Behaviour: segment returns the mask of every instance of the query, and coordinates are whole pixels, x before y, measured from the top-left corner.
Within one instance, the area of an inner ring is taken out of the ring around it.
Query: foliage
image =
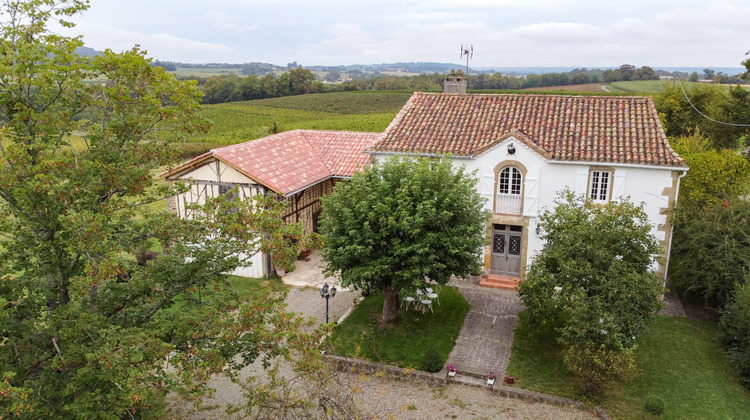
[[[194,84],[181,82],[151,64],[137,48],[117,54],[108,50],[93,58],[73,54],[81,39],[62,37],[46,30],[50,20],[72,16],[88,7],[85,1],[24,0],[3,2],[2,51],[0,90],[0,162],[0,233],[4,240],[0,255],[0,416],[80,418],[162,417],[168,392],[198,401],[211,392],[205,384],[215,374],[243,366],[260,356],[288,355],[296,344],[313,347],[320,335],[301,331],[299,322],[283,311],[283,296],[265,296],[245,305],[246,296],[233,292],[222,274],[241,263],[240,255],[252,255],[260,250],[295,255],[279,238],[298,234],[300,228],[280,222],[283,204],[270,199],[236,204],[222,199],[210,200],[197,218],[184,221],[164,212],[152,213],[142,209],[176,190],[155,189],[151,172],[173,157],[166,142],[192,132],[205,132],[208,126],[198,113],[200,95]],[[154,259],[139,262],[134,253],[150,238],[166,246]],[[72,132],[82,133],[83,147],[73,147]],[[215,296],[209,306],[202,297]]]
[[[325,272],[330,275],[339,272],[343,285],[384,291],[383,321],[394,322],[398,305],[398,292],[402,289],[412,290],[425,287],[425,278],[442,285],[446,284],[452,275],[466,277],[475,261],[479,259],[484,240],[486,217],[483,210],[483,200],[475,188],[477,182],[474,176],[466,173],[464,167],[453,168],[450,158],[446,156],[439,161],[396,157],[356,173],[348,182],[338,184],[331,195],[323,199],[323,216],[321,222],[321,232],[325,239],[322,257],[328,264]]]
[[[745,158],[730,150],[717,151],[710,148],[708,140],[699,134],[691,136],[679,138],[671,142],[673,147],[683,158],[690,169],[680,183],[679,205],[684,206],[688,205],[702,208],[720,205],[745,195],[750,187],[750,163]]]
[[[750,267],[750,203],[744,200],[737,200],[726,206],[717,206],[706,208],[679,205],[674,220],[674,234],[670,265],[670,277],[678,290],[683,296],[696,295],[701,296],[706,302],[723,307],[730,301],[736,285],[744,282],[744,275]]]
[[[733,299],[725,308],[722,314],[719,326],[719,339],[728,351],[736,367],[741,380],[750,389],[750,280],[750,272],[746,271],[744,284],[737,284]]]
[[[644,407],[646,411],[652,414],[659,416],[663,414],[665,409],[666,404],[663,398],[657,395],[653,394],[648,394],[644,402]]]
[[[441,288],[439,295],[440,304],[433,304],[433,312],[415,310],[413,305],[407,311],[404,307],[399,309],[398,319],[395,323],[382,324],[378,321],[383,302],[383,294],[375,291],[357,305],[352,312],[333,332],[326,344],[333,353],[344,356],[363,358],[392,365],[418,369],[422,368],[426,352],[432,344],[440,355],[441,369],[453,348],[470,306],[456,288],[446,286]]]
[[[726,150],[719,152],[710,149],[700,135],[678,139],[673,142],[676,151],[682,155],[690,169],[681,181],[679,201],[673,218],[674,228],[671,253],[670,276],[683,297],[699,295],[706,301],[719,306],[727,305],[736,285],[742,283],[750,260],[750,206],[744,198],[750,184],[750,164],[743,157],[732,151]]]
[[[599,205],[565,190],[560,195],[555,209],[546,211],[539,217],[545,245],[531,265],[526,280],[519,286],[519,294],[529,312],[531,324],[538,327],[554,320],[560,320],[561,324],[555,329],[566,349],[566,364],[584,384],[584,389],[589,392],[597,392],[606,379],[620,376],[631,365],[631,356],[637,337],[646,332],[661,305],[659,298],[663,290],[659,281],[650,269],[660,248],[650,232],[651,227],[642,208],[626,200]]]
[[[738,86],[734,86],[727,89],[723,87],[709,84],[675,85],[666,84],[660,94],[654,96],[654,102],[658,110],[667,135],[671,137],[689,136],[700,133],[708,138],[712,148],[719,150],[726,149],[735,150],[742,144],[742,140],[750,133],[750,127],[733,126],[722,123],[739,124],[746,123],[747,110],[750,109],[750,91]]]
[[[423,369],[428,372],[437,372],[441,370],[445,361],[445,358],[441,356],[433,344],[428,349],[424,356],[422,364]]]
[[[665,408],[664,418],[744,418],[750,410],[750,394],[739,382],[731,363],[717,339],[717,327],[715,323],[693,320],[687,318],[658,316],[649,333],[641,337],[634,355],[637,366],[637,375],[631,380],[610,382],[603,393],[594,397],[593,401],[602,406],[615,419],[647,419],[649,415],[644,409],[644,402],[648,394],[658,394],[668,402]],[[506,373],[516,378],[516,385],[525,389],[572,398],[581,397],[573,386],[574,380],[566,369],[563,358],[564,347],[555,339],[554,328],[547,329],[545,334],[536,334],[527,323],[527,312],[520,312],[513,342],[511,359]]]

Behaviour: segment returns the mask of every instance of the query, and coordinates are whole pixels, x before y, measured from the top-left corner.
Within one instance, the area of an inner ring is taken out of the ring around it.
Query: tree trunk
[[[390,285],[386,285],[383,290],[384,302],[382,314],[382,322],[391,322],[395,321],[398,309],[399,309],[399,300],[398,293],[400,290],[400,288],[395,288]]]

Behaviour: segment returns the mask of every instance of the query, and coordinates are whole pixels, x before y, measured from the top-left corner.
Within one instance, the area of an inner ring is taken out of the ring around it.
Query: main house
[[[626,97],[496,94],[464,94],[460,88],[466,79],[448,80],[453,88],[458,83],[459,93],[414,93],[384,133],[365,133],[297,130],[211,151],[163,174],[168,180],[193,179],[193,189],[177,198],[176,210],[182,217],[190,217],[183,208],[186,202],[200,202],[202,196],[221,193],[221,189],[240,184],[244,197],[271,192],[288,201],[286,218],[289,222],[302,221],[307,231],[315,230],[319,209],[318,196],[330,192],[335,180],[350,176],[356,168],[395,155],[434,157],[449,154],[454,163],[477,171],[479,193],[486,198],[488,244],[484,252],[484,283],[516,281],[524,276],[530,260],[543,246],[538,225],[540,210],[553,207],[556,193],[566,188],[601,203],[628,197],[636,203],[643,203],[654,233],[662,246],[661,262],[653,269],[661,278],[665,276],[671,239],[670,215],[677,199],[680,178],[688,168],[669,144],[652,101],[649,97]],[[265,273],[256,269],[254,275]]]
[[[671,237],[670,215],[677,199],[680,178],[688,168],[669,144],[652,101],[649,97],[581,96],[504,94],[448,94],[416,92],[409,100],[386,130],[382,139],[367,150],[376,161],[397,154],[429,157],[450,154],[454,163],[477,171],[479,192],[486,200],[486,210],[491,214],[487,222],[488,243],[484,252],[484,283],[515,281],[523,276],[531,258],[544,246],[537,226],[540,210],[553,207],[556,193],[566,188],[600,203],[604,203],[626,197],[637,203],[643,203],[655,236],[662,245],[661,263],[653,269],[663,279],[666,273]]]

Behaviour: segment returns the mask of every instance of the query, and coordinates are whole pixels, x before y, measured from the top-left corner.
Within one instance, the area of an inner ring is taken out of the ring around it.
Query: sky
[[[85,44],[98,50],[109,48],[119,52],[138,44],[154,59],[192,63],[230,63],[263,62],[282,65],[295,61],[302,66],[418,62],[462,63],[460,49],[462,44],[473,44],[474,54],[468,65],[472,67],[616,67],[622,64],[657,67],[740,67],[750,47],[750,0],[618,0],[417,0],[300,1],[293,0],[91,0],[91,8],[72,20],[77,24],[72,33],[83,35]]]

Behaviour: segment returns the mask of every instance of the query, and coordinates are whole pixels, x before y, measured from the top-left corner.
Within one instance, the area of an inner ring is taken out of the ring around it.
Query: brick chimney
[[[457,72],[455,70],[451,70],[450,75],[445,78],[444,85],[444,93],[466,94],[467,86],[467,78],[463,74],[462,70],[459,69]]]

